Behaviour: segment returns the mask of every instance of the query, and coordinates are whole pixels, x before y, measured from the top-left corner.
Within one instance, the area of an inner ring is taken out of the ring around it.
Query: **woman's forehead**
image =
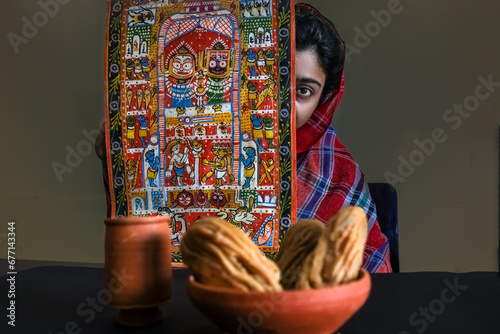
[[[316,54],[313,51],[307,50],[296,52],[295,59],[296,60],[295,69],[296,79],[306,81],[317,81],[323,86],[326,79],[326,74]]]

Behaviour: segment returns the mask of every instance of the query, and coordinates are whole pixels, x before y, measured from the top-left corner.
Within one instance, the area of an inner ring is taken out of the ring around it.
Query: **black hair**
[[[311,6],[303,4],[295,4],[295,33],[296,51],[311,51],[316,55],[319,62],[326,75],[325,85],[323,89],[320,101],[324,101],[332,92],[335,93],[339,90],[342,78],[345,56],[345,45],[336,30],[333,24],[315,9]]]

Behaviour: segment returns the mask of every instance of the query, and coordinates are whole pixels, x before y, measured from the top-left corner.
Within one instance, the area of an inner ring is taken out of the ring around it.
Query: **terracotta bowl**
[[[359,280],[336,287],[313,290],[300,290],[277,292],[244,292],[228,288],[215,287],[197,282],[192,275],[189,279],[187,285],[187,293],[194,305],[211,320],[224,330],[230,333],[257,333],[316,334],[329,334],[340,328],[351,316],[355,314],[368,298],[371,286],[370,276],[365,270],[361,270]]]

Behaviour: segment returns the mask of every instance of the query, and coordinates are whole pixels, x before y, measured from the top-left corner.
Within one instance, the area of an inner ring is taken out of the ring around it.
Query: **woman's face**
[[[321,67],[318,59],[315,53],[309,50],[296,52],[295,58],[296,58],[295,74],[296,80],[296,127],[297,129],[304,125],[313,113],[320,102],[321,95],[325,84],[326,75]]]

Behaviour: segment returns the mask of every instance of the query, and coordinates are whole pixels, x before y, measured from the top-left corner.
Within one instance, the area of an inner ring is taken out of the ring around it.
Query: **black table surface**
[[[3,313],[0,326],[0,333],[42,333],[47,334],[76,333],[167,333],[202,334],[223,333],[192,305],[186,295],[185,286],[189,272],[185,269],[174,269],[173,274],[174,293],[172,302],[162,306],[163,322],[143,328],[127,328],[116,324],[117,310],[98,302],[97,297],[104,286],[103,268],[55,266],[46,266],[23,271],[15,274],[15,299],[6,298],[10,287],[8,280],[10,276],[2,276],[0,286]],[[500,278],[497,272],[450,273],[446,272],[418,272],[413,273],[371,274],[372,288],[367,302],[338,332],[343,334],[358,333],[408,334],[419,333],[435,333],[500,334]],[[15,327],[8,325],[7,308],[11,299],[15,301]]]

